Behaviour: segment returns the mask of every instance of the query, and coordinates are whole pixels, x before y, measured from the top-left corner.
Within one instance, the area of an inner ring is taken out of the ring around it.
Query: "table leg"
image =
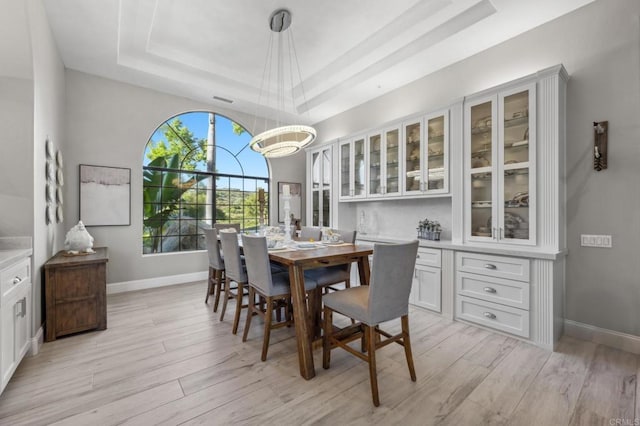
[[[359,258],[358,264],[358,268],[360,280],[360,285],[369,285],[370,275],[370,269],[368,255],[364,255]]]
[[[314,377],[315,373],[311,340],[311,330],[308,321],[308,313],[305,301],[304,276],[302,267],[293,265],[289,267],[291,294],[293,309],[298,353],[300,372],[301,376],[308,380]]]

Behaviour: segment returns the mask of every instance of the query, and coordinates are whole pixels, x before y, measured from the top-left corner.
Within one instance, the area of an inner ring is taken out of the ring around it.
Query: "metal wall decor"
[[[608,121],[602,121],[600,122],[593,122],[594,130],[594,168],[597,172],[607,168],[608,148]]]
[[[46,156],[45,167],[45,180],[46,178],[45,193],[46,204],[45,209],[45,220],[47,225],[57,223],[63,223],[63,206],[62,186],[64,185],[63,162],[62,152],[59,150],[55,151],[54,144],[47,135],[45,142],[45,152]]]

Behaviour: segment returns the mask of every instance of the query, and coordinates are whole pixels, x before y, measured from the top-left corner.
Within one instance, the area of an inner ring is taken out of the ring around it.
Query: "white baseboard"
[[[564,324],[564,333],[569,336],[613,347],[622,350],[636,354],[640,354],[640,336],[637,336],[606,329],[601,328],[594,326],[565,319]]]
[[[107,294],[113,294],[132,291],[161,287],[191,282],[207,280],[208,276],[208,271],[158,277],[131,281],[107,284]]]
[[[38,354],[41,347],[43,343],[43,332],[44,334],[43,326],[40,326],[35,335],[31,339],[31,343],[27,356],[34,356]]]

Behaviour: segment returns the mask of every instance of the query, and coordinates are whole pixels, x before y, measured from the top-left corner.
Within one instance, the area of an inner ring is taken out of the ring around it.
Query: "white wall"
[[[459,98],[560,63],[564,64],[571,77],[567,89],[567,243],[569,250],[566,275],[567,319],[640,336],[640,302],[638,248],[640,240],[640,87],[640,3],[636,0],[599,0],[579,10],[365,104],[315,125],[322,140],[336,139],[411,114],[441,108]],[[363,203],[357,209],[375,207],[382,233],[388,233],[399,224],[391,218],[397,215],[408,220],[406,207],[421,211],[415,217],[429,217],[447,213],[441,200],[425,200],[416,207],[414,201]],[[593,134],[592,121],[609,120],[609,170],[595,173],[592,166]],[[609,234],[613,235],[613,249],[582,248],[578,245],[582,233]]]
[[[48,137],[53,142],[54,150],[66,151],[66,143],[64,127],[65,103],[64,67],[52,36],[43,5],[41,0],[29,0],[28,5],[33,63],[34,96],[33,107],[33,157],[30,166],[33,170],[33,296],[34,317],[33,326],[35,332],[42,323],[42,279],[41,266],[62,247],[64,235],[64,224],[47,225],[45,221],[45,187],[46,183],[45,166],[46,162],[45,141]]]
[[[33,168],[32,164],[33,148],[33,80],[29,78],[16,78],[0,76],[0,126],[3,130],[0,142],[0,157],[3,161],[0,173],[0,236],[31,236],[33,225],[33,198],[32,194],[33,184]]]
[[[69,228],[79,219],[78,180],[78,164],[98,165],[131,168],[131,226],[90,227],[89,231],[95,239],[95,246],[108,246],[110,258],[107,271],[107,283],[114,283],[207,271],[207,257],[205,252],[190,252],[142,256],[142,164],[144,148],[152,132],[167,119],[182,112],[197,110],[213,110],[247,127],[255,121],[253,116],[199,103],[186,99],[74,71],[68,70],[66,74],[67,98],[67,120],[66,127],[70,149],[65,154],[67,177],[65,212],[65,228]],[[274,194],[275,183],[281,181],[304,182],[304,153],[296,156],[272,160],[270,166],[272,188],[270,192]],[[277,216],[276,198],[272,197],[270,209],[272,222]]]

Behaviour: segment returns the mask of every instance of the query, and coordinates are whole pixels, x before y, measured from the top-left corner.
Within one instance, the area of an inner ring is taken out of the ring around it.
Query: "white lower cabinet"
[[[14,265],[7,268],[0,273],[0,280],[2,291],[0,301],[0,372],[1,376],[0,393],[4,389],[22,359],[29,350],[31,313],[31,295],[32,289],[30,269],[30,259],[26,258]]]
[[[409,301],[414,305],[440,313],[442,310],[442,301],[441,295],[442,291],[441,268],[441,250],[423,247],[419,247],[417,256],[413,282]]]
[[[455,257],[456,267],[456,304],[457,318],[461,319],[526,338],[530,337],[530,259],[490,255],[478,253],[457,252]]]

